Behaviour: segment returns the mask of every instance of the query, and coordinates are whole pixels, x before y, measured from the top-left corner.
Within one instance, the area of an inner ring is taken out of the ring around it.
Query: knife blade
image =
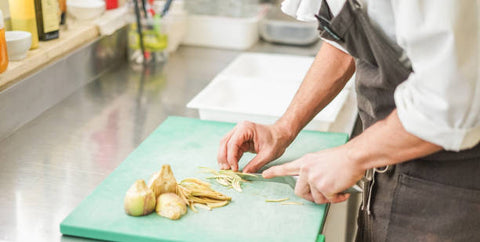
[[[294,190],[298,179],[298,176],[280,176],[268,179],[263,177],[261,173],[245,173],[243,174],[239,174],[242,178],[248,181],[253,181],[272,182],[279,183],[289,185]],[[363,190],[359,185],[355,184],[355,185],[349,188],[342,193],[345,193],[354,194],[363,192]]]

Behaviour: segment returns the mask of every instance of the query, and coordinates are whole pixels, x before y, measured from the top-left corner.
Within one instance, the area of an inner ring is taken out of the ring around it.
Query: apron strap
[[[339,41],[343,41],[343,40],[339,35],[334,32],[330,26],[330,22],[333,18],[333,14],[332,14],[329,6],[326,0],[322,0],[321,6],[318,14],[315,15],[319,23],[319,30],[322,30],[329,34],[334,40]]]

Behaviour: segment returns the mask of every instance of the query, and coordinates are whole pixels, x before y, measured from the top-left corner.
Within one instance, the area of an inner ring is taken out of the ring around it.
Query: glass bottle
[[[17,30],[30,32],[32,35],[32,42],[31,49],[34,49],[38,47],[38,43],[39,41],[36,21],[34,0],[9,0],[9,4],[10,14],[12,29]]]
[[[35,5],[36,15],[38,34],[40,40],[50,40],[59,38],[59,26],[60,22],[58,14],[59,7],[58,0],[35,0]]]
[[[5,28],[4,24],[3,15],[2,11],[0,9],[0,73],[2,73],[7,69],[9,60],[8,61],[7,46],[5,36]]]
[[[58,0],[60,11],[60,25],[64,25],[66,22],[66,17],[67,9],[66,0]]]

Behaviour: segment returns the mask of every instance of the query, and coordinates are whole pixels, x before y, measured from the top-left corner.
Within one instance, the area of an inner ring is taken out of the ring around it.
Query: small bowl
[[[7,44],[7,48],[9,59],[9,60],[16,61],[24,59],[26,57],[27,53],[31,46],[32,42],[32,35],[30,32],[22,31],[6,31],[5,34]]]
[[[105,3],[104,1],[96,0],[68,0],[67,3],[68,14],[69,14],[78,20],[91,20],[99,17],[104,13],[105,9]]]

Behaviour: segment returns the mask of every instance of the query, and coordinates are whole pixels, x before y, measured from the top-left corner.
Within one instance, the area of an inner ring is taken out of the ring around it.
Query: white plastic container
[[[320,39],[318,29],[317,31],[318,22],[303,22],[286,15],[278,8],[272,8],[260,23],[259,28],[261,37],[266,41],[275,43],[295,45],[309,45],[315,43]]]
[[[183,42],[183,44],[188,45],[208,47],[231,49],[240,50],[244,50],[249,48],[259,40],[259,33],[258,24],[263,15],[260,14],[254,17],[241,18],[201,15],[192,15],[188,16],[187,25],[187,33]]]
[[[8,50],[8,54],[9,60],[15,61],[19,61],[23,59],[27,56],[27,53],[31,46],[32,42],[32,35],[30,32],[22,31],[6,31],[5,36]]]
[[[68,10],[67,13],[75,18],[75,19],[80,20],[90,20],[95,19],[101,16],[105,11],[105,2],[100,0],[67,0],[67,6]]]
[[[109,36],[113,34],[118,30],[127,25],[129,19],[124,16],[128,16],[128,9],[125,7],[119,7],[119,8],[106,11],[104,15],[96,20],[95,23],[96,24],[101,35],[106,36],[104,35]]]
[[[200,119],[223,121],[236,123],[245,120],[266,124],[270,124],[276,121],[285,111],[293,98],[310,66],[313,61],[313,57],[303,57],[286,55],[247,53],[239,56],[204,89],[193,99],[188,103],[186,107],[198,109]],[[345,89],[323,110],[307,125],[306,129],[312,130],[327,131],[331,124],[335,121],[349,94],[350,89]]]
[[[317,29],[317,24],[313,23],[306,23],[286,21],[276,20],[263,20],[260,24],[260,34],[264,40],[274,43],[286,44],[293,45],[308,45],[312,44],[316,42],[320,39]]]

